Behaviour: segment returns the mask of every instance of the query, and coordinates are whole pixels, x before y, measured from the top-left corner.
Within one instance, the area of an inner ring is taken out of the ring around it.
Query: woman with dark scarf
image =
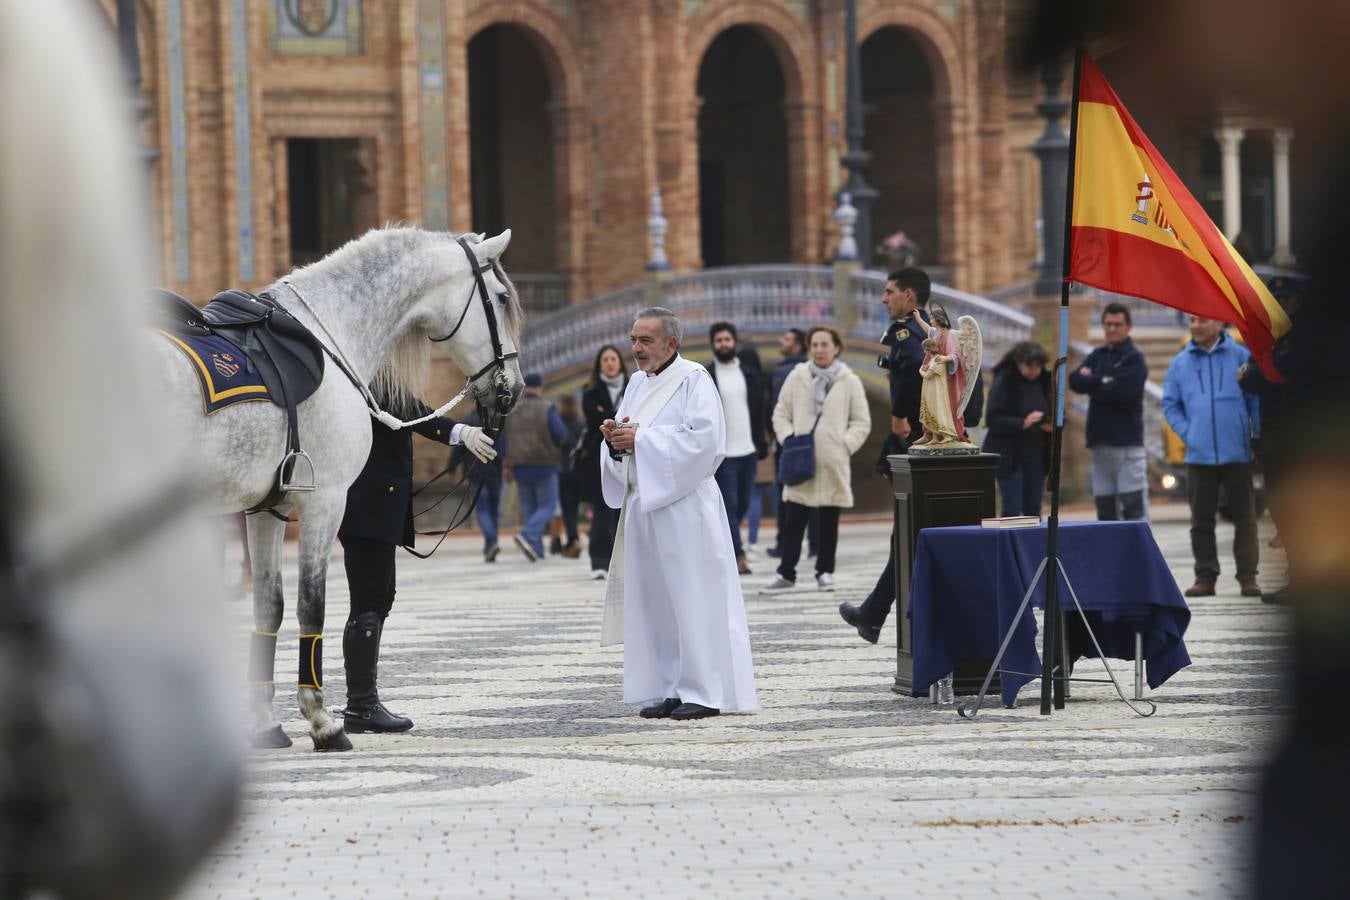
[[[591,377],[582,396],[582,408],[586,423],[586,434],[578,450],[578,457],[574,466],[581,498],[592,505],[592,521],[589,544],[592,578],[598,580],[607,577],[619,511],[610,508],[603,499],[600,480],[600,453],[603,441],[599,428],[602,422],[613,418],[629,378],[622,355],[617,347],[608,344],[601,347],[596,356]]]
[[[1002,516],[1040,515],[1049,463],[1050,433],[1052,426],[1051,378],[1046,368],[1048,356],[1038,343],[1028,341],[1015,345],[994,368],[994,378],[986,406],[987,433],[983,451],[1000,454],[997,473]]]

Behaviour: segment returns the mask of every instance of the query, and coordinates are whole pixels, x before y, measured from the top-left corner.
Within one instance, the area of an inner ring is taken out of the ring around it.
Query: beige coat
[[[815,435],[816,476],[800,485],[784,487],[784,500],[810,507],[852,507],[854,502],[851,487],[850,457],[866,442],[871,426],[870,414],[862,382],[845,364],[842,372],[830,387]],[[812,400],[812,382],[809,363],[802,363],[793,369],[785,381],[773,414],[773,428],[780,443],[793,434],[807,434],[816,418]]]

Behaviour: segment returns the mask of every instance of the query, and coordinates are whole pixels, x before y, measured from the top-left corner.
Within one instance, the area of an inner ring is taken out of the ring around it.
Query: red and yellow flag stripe
[[[1274,342],[1291,327],[1288,318],[1258,276],[1245,263],[1138,126],[1089,57],[1082,56],[1079,76],[1069,279],[1105,290],[1140,297],[1189,313],[1235,324],[1266,375],[1279,378],[1269,360]]]

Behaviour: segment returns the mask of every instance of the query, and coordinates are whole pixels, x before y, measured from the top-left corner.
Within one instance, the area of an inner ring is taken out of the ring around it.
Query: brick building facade
[[[764,261],[820,262],[834,247],[833,195],[840,185],[844,109],[843,0],[142,0],[138,7],[146,105],[145,143],[160,153],[151,180],[163,281],[198,300],[226,286],[256,287],[374,225],[401,220],[459,231],[512,227],[516,235],[508,259],[512,273],[535,274],[551,298],[581,298],[640,279],[648,252],[645,224],[653,188],[660,188],[669,225],[667,251],[674,269]],[[874,234],[904,230],[956,285],[979,291],[1015,280],[1035,255],[1036,171],[1026,148],[1039,132],[1031,83],[1011,79],[1007,59],[1008,6],[1004,0],[859,0],[871,182],[879,189]]]

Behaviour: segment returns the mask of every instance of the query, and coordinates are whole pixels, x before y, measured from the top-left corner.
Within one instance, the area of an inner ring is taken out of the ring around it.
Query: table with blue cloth
[[[928,688],[953,670],[956,661],[969,658],[993,659],[1046,553],[1048,528],[1043,524],[1035,527],[993,528],[974,526],[924,528],[918,535],[911,581],[909,613],[913,636],[913,696],[926,695]],[[1141,635],[1149,688],[1156,688],[1190,662],[1183,638],[1191,614],[1145,521],[1061,523],[1058,531],[1059,558],[1106,657],[1134,659],[1137,633]],[[1021,687],[1041,669],[1034,616],[1028,611],[1019,623],[1000,666],[1003,704],[1011,708]],[[1068,626],[1068,661],[1097,656],[1061,574],[1058,598]],[[1043,608],[1046,577],[1041,577],[1031,602]]]

